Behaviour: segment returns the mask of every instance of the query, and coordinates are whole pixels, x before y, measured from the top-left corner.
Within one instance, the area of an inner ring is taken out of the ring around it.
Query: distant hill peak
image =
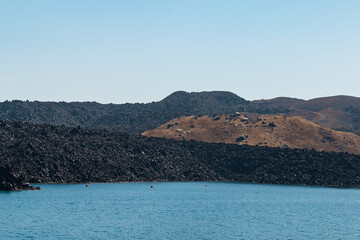
[[[180,101],[182,102],[187,101],[202,101],[207,102],[216,101],[222,103],[235,105],[233,104],[242,104],[248,102],[248,101],[231,92],[227,91],[211,91],[195,92],[177,91],[168,96],[168,97],[164,98],[161,102],[170,103],[176,103]]]
[[[254,103],[261,103],[274,104],[282,106],[292,107],[297,104],[299,104],[306,101],[306,100],[296,98],[286,97],[275,97],[277,98],[268,99],[264,99],[251,101]]]
[[[296,107],[300,109],[315,111],[317,112],[328,108],[339,109],[346,107],[353,106],[360,106],[360,98],[351,96],[339,95],[337,96],[323,97],[311,99],[307,101],[297,104]]]

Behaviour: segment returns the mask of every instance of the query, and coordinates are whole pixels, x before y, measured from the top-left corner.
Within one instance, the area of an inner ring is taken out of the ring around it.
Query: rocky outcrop
[[[40,190],[40,187],[36,187],[30,186],[30,184],[25,182],[23,177],[21,176],[16,176],[11,170],[9,166],[0,166],[0,190],[3,191],[7,191],[26,190]]]
[[[236,181],[261,183],[334,186],[332,187],[360,187],[360,156],[343,153],[329,153],[310,150],[271,148],[267,147],[214,143],[204,143],[192,141],[180,141],[139,136],[133,136],[125,133],[77,128],[59,127],[48,125],[37,125],[26,123],[17,123],[0,121],[0,165],[3,169],[1,184],[8,189],[17,190],[23,182],[44,183],[125,182],[134,181]],[[11,186],[12,182],[17,182],[16,186]],[[15,179],[18,177],[23,179],[20,181]]]

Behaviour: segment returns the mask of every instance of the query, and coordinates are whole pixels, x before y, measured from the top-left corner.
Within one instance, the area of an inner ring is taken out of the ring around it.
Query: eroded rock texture
[[[52,182],[61,183],[138,181],[238,181],[256,183],[290,184],[305,185],[318,185],[340,187],[360,187],[360,156],[343,153],[332,153],[318,152],[314,150],[303,150],[283,148],[274,148],[254,146],[214,143],[203,143],[192,141],[181,141],[134,136],[125,133],[77,128],[59,127],[48,125],[37,125],[26,123],[17,123],[0,121],[0,149],[1,185],[8,188],[13,181],[21,185],[26,182],[41,183],[48,183]],[[18,190],[17,184],[12,190]],[[23,179],[19,182],[16,178]]]

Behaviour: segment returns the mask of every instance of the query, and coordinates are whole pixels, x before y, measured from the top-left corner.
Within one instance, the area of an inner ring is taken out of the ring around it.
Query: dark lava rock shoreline
[[[0,191],[7,191],[26,190],[40,190],[40,187],[36,187],[30,186],[30,184],[25,182],[23,177],[21,176],[16,176],[11,170],[9,166],[0,166]]]
[[[215,143],[205,143],[190,141],[180,141],[139,136],[134,136],[126,133],[92,129],[72,128],[63,126],[39,125],[27,123],[0,121],[0,189],[7,185],[8,190],[26,189],[26,182],[39,183],[71,183],[106,182],[163,181],[235,181],[253,183],[262,183],[329,186],[334,187],[360,187],[360,156],[343,153],[336,153],[318,152],[314,150],[286,149],[252,146]]]

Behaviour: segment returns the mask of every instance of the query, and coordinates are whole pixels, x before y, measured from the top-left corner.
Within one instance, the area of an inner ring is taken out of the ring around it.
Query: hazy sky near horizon
[[[232,92],[249,100],[285,96],[307,99],[333,95],[351,95],[360,97],[360,0],[304,0],[300,1],[280,0],[179,0],[129,0],[125,1],[109,0],[27,0],[0,0],[0,101],[15,99],[49,101],[97,101],[103,103],[146,102],[157,101],[178,90],[193,91],[223,90]]]

